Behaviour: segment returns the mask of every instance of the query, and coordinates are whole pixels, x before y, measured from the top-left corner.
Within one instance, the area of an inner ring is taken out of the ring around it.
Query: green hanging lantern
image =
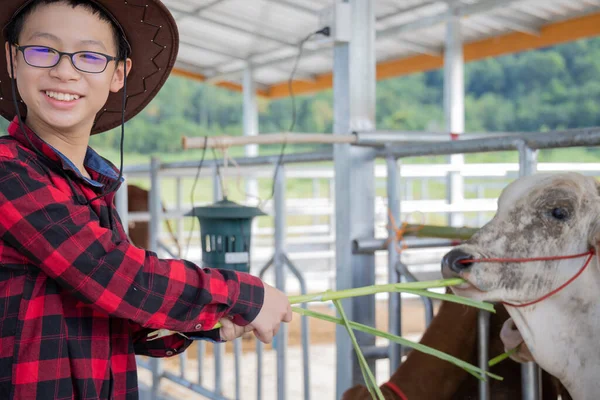
[[[226,198],[206,207],[196,207],[185,215],[198,217],[201,233],[202,260],[206,267],[233,270],[244,272],[249,272],[250,264],[251,224],[254,217],[267,215],[257,207],[244,206],[231,201]]]

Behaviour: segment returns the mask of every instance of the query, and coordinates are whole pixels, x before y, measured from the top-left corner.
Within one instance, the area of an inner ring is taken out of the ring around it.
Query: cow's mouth
[[[470,272],[464,272],[464,271],[459,274],[455,274],[451,277],[455,278],[458,277],[465,281],[457,285],[452,285],[452,289],[459,293],[456,294],[464,295],[469,292],[481,293],[486,292],[480,288],[474,281]]]

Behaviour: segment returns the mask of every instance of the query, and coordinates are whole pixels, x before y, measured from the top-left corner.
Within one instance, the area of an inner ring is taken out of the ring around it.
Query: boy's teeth
[[[71,101],[79,99],[79,95],[61,93],[49,91],[46,91],[46,95],[52,98],[54,98],[61,101]]]

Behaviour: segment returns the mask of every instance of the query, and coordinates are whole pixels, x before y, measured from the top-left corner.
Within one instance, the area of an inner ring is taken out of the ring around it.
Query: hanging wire
[[[198,182],[201,170],[205,159],[206,151],[206,147],[208,140],[208,136],[205,136],[204,147],[202,153],[201,159],[198,165],[195,178],[193,182],[191,193],[191,197],[192,213],[195,208],[195,201],[194,197],[196,186]],[[185,254],[185,258],[187,258],[190,246],[193,230],[194,232],[196,218],[192,218],[192,226],[190,230],[186,246]]]

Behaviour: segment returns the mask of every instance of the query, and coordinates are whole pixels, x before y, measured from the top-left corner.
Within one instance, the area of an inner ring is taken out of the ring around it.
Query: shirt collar
[[[107,184],[116,182],[119,174],[118,170],[114,165],[102,157],[90,147],[87,148],[84,161],[84,165],[88,170],[92,178],[91,180],[83,176],[77,167],[65,156],[59,151],[43,140],[24,123],[24,128],[25,134],[30,138],[31,144],[23,134],[23,130],[19,128],[19,122],[16,116],[9,125],[8,130],[9,135],[17,140],[25,147],[30,148],[32,143],[36,149],[40,151],[52,161],[56,162],[63,169],[69,171],[92,186],[101,187]],[[122,176],[119,183],[124,181]]]

